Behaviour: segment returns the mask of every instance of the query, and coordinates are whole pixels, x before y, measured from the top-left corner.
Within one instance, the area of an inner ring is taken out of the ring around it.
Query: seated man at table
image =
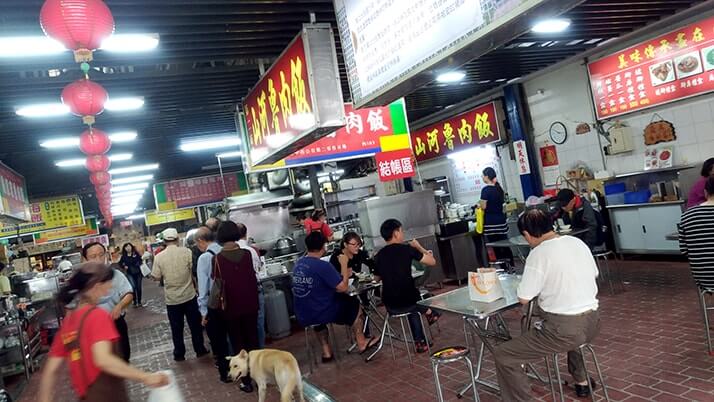
[[[316,330],[323,349],[322,362],[328,362],[334,359],[328,342],[327,333],[325,325],[331,323],[351,326],[355,336],[360,353],[377,344],[379,340],[375,338],[367,340],[362,332],[363,320],[359,302],[356,297],[351,297],[346,294],[349,289],[348,281],[353,272],[348,267],[338,274],[329,262],[319,259],[325,255],[327,240],[321,232],[316,231],[309,234],[305,239],[308,254],[298,260],[293,269],[293,284],[294,306],[295,315],[302,326],[318,326]]]
[[[419,291],[415,285],[412,273],[412,261],[418,261],[427,266],[436,266],[436,261],[431,251],[424,249],[417,240],[413,240],[408,244],[404,244],[404,232],[401,222],[395,219],[388,219],[380,226],[380,233],[387,245],[380,250],[375,257],[376,265],[375,273],[376,279],[382,281],[382,300],[388,312],[393,315],[406,313],[410,313],[409,322],[412,334],[415,341],[415,349],[419,354],[428,351],[426,340],[419,317],[419,313],[424,313],[430,326],[438,320],[438,314],[425,307],[416,305],[420,298]]]
[[[604,234],[602,231],[602,219],[585,197],[575,194],[571,189],[563,189],[558,192],[557,197],[563,212],[562,217],[565,224],[571,225],[573,230],[582,229],[588,230],[581,234],[575,236],[579,238],[591,249],[604,243]]]
[[[518,227],[532,249],[526,261],[523,276],[517,291],[519,302],[526,305],[537,297],[542,323],[539,328],[534,327],[521,336],[501,344],[495,348],[494,358],[503,401],[533,401],[527,376],[521,365],[538,361],[555,353],[568,352],[568,369],[575,381],[575,389],[578,397],[589,396],[588,380],[587,373],[582,359],[577,349],[580,345],[591,342],[598,332],[600,324],[598,313],[597,285],[596,280],[598,273],[597,266],[587,245],[578,238],[571,236],[560,236],[553,231],[551,218],[541,210],[528,210],[518,219]]]

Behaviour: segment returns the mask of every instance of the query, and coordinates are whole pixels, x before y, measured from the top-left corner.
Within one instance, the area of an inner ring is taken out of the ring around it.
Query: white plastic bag
[[[147,402],[185,402],[175,378],[174,372],[171,370],[166,370],[161,372],[169,377],[169,384],[165,386],[157,388],[153,388],[150,392],[148,397]]]
[[[146,263],[142,263],[140,267],[141,272],[142,276],[146,277],[146,276],[150,275],[151,271],[151,270],[147,264]]]
[[[492,268],[480,268],[475,272],[468,272],[468,282],[469,296],[472,301],[490,303],[503,297],[503,291],[496,270]]]

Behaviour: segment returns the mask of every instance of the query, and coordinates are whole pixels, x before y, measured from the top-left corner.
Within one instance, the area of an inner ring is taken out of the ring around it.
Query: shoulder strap
[[[85,321],[88,315],[98,307],[95,305],[87,310],[82,316],[80,322],[78,330],[77,339],[79,346],[80,357],[79,364],[80,368],[80,372],[82,376],[84,384],[88,386],[90,385],[88,379],[84,362],[84,354],[82,350],[82,346],[81,337]]]
[[[209,249],[206,250],[206,251],[215,257],[216,255],[217,254],[213,251]]]
[[[221,271],[219,261],[218,255],[214,254],[212,272],[212,279],[222,279]]]

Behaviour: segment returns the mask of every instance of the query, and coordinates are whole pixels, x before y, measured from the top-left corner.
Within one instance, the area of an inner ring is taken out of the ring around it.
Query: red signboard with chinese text
[[[220,202],[227,197],[247,193],[248,188],[245,176],[242,172],[235,172],[233,173],[225,173],[221,179],[221,175],[217,175],[175,180],[167,182],[154,184],[154,196],[158,211],[173,210],[188,207]]]
[[[377,165],[377,170],[380,181],[388,181],[412,177],[415,175],[414,164],[414,159],[410,149],[404,149],[392,151],[376,153],[375,157]]]
[[[0,162],[0,192],[1,202],[0,209],[3,214],[21,220],[29,220],[28,200],[24,177],[14,171]]]
[[[311,24],[305,26],[245,97],[243,104],[248,142],[246,149],[250,155],[252,163],[256,165],[276,162],[338,128],[345,124],[342,94],[333,33],[329,24]]]
[[[605,119],[709,92],[714,90],[714,17],[695,23],[590,63],[588,67],[598,119]]]
[[[501,120],[498,114],[496,103],[492,102],[477,107],[471,110],[435,124],[429,125],[411,133],[411,144],[417,161],[422,162],[470,147],[500,142],[502,138]]]

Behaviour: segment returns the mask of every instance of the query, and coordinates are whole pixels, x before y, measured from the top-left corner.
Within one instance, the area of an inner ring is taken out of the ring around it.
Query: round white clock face
[[[563,123],[559,122],[554,122],[551,126],[549,130],[551,140],[557,144],[563,144],[567,139],[567,129]]]

